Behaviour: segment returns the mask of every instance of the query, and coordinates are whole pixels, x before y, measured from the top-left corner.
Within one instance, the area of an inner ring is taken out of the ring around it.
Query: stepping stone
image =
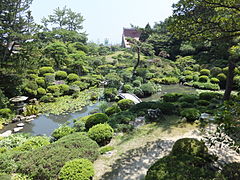
[[[24,125],[24,123],[21,123],[17,124],[17,127],[23,127]]]
[[[24,128],[22,127],[16,127],[18,128],[14,128],[13,130],[15,133],[18,132]]]
[[[0,134],[0,137],[7,137],[11,135],[12,133],[12,131],[10,130],[6,131],[4,133]]]
[[[24,121],[28,123],[30,122],[34,120],[35,119],[28,119]]]

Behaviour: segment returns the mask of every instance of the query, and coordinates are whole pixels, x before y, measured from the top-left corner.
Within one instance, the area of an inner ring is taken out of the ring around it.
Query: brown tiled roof
[[[128,37],[135,38],[139,38],[141,34],[142,33],[133,28],[129,29],[130,28],[123,28],[123,36]]]

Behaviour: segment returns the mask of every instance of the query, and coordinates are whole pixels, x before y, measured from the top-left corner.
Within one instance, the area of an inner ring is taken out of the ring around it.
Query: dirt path
[[[170,133],[162,132],[161,137],[156,137],[156,132],[152,132],[148,135],[141,139],[137,138],[130,141],[122,148],[127,147],[123,152],[119,154],[118,150],[115,150],[112,154],[108,155],[102,155],[95,163],[95,175],[94,180],[139,180],[144,179],[146,173],[148,169],[155,161],[169,153],[175,141],[182,138],[187,137],[202,139],[202,135],[200,133],[196,128],[192,127],[183,127],[181,130],[182,134],[176,134],[177,129],[172,130]],[[240,162],[240,158],[238,154],[226,147],[219,148],[215,146],[216,147],[209,147],[209,153],[219,154],[219,162],[231,162],[236,161]],[[143,138],[148,140],[152,138],[152,141],[148,141],[144,142]]]

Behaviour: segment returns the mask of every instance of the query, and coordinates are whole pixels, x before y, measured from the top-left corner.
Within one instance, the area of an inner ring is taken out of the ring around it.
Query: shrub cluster
[[[97,113],[90,115],[87,119],[85,125],[86,129],[89,129],[95,125],[102,123],[105,123],[109,121],[109,118],[106,114],[102,113]]]
[[[117,102],[119,103],[117,103],[121,110],[123,111],[127,110],[133,106],[134,104],[135,103],[131,100],[127,99],[123,99],[119,101]]]

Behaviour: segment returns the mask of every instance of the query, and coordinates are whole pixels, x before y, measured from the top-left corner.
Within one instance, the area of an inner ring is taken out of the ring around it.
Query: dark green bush
[[[24,90],[24,94],[30,97],[35,97],[37,94],[37,90],[35,90],[25,87]]]
[[[133,91],[133,86],[132,88],[131,84],[125,84],[123,87],[123,92],[129,92]]]
[[[97,142],[100,146],[103,146],[109,143],[112,138],[114,134],[114,130],[113,129],[110,125],[106,124],[98,124],[90,128],[88,132],[88,136],[93,140]]]
[[[67,92],[71,95],[78,94],[80,92],[80,88],[76,85],[72,85],[70,86],[69,87],[69,92]]]
[[[118,92],[116,88],[104,88],[104,98],[108,101],[115,101],[117,97]]]
[[[143,92],[145,97],[150,96],[155,93],[157,92],[157,90],[155,86],[155,84],[151,83],[144,83],[146,84],[142,84],[141,87],[140,87]]]
[[[28,174],[31,178],[36,179],[56,179],[60,170],[64,165],[68,161],[78,158],[83,158],[92,161],[96,160],[99,154],[98,149],[99,147],[96,142],[90,139],[86,134],[80,133],[75,133],[64,137],[53,143],[48,145],[26,153],[21,154],[14,159],[19,162],[19,166],[18,171],[24,174]]]
[[[96,113],[91,115],[87,118],[85,126],[87,130],[88,129],[89,129],[95,125],[102,123],[108,122],[109,118],[106,114],[102,113]]]
[[[226,164],[223,168],[221,174],[223,175],[226,180],[239,180],[240,178],[240,163],[234,162],[232,163]]]
[[[68,75],[67,78],[68,82],[72,82],[77,81],[79,80],[79,76],[76,74],[72,73]]]
[[[57,71],[55,74],[56,80],[65,80],[67,77],[67,73],[64,71]]]
[[[191,75],[187,75],[186,77],[185,75],[185,81],[188,82],[195,80],[193,79],[195,78]]]
[[[62,84],[58,85],[58,86],[60,90],[60,94],[61,93],[65,95],[69,94],[70,87],[68,85],[64,84]]]
[[[188,75],[192,75],[193,73],[193,71],[188,70],[184,70],[186,71],[183,71],[183,75],[186,75],[184,76]]]
[[[214,90],[220,90],[220,86],[217,84],[208,83],[194,82],[193,85],[193,87],[201,89]]]
[[[178,111],[174,104],[166,102],[162,102],[164,103],[158,103],[158,105],[157,105],[159,109],[160,109],[162,113],[168,115],[172,115],[178,113],[177,111]]]
[[[193,108],[195,105],[192,103],[184,102],[180,102],[179,105],[182,109],[185,108]]]
[[[118,105],[114,105],[110,107],[108,107],[105,111],[105,113],[109,116],[110,116],[121,111],[121,110]]]
[[[199,100],[195,103],[197,103],[197,105],[202,106],[207,106],[211,103],[209,101],[205,100]]]
[[[162,96],[164,102],[174,102],[178,101],[178,99],[183,95],[179,93],[168,93],[164,95],[163,94],[163,98]]]
[[[175,77],[165,77],[161,79],[161,84],[165,84],[170,85],[171,84],[175,84],[179,83],[179,79]]]
[[[39,74],[42,75],[43,75],[47,73],[54,73],[54,69],[51,67],[41,67],[39,70]]]
[[[211,100],[215,98],[216,99],[220,99],[224,96],[222,94],[213,92],[203,92],[199,94],[199,99],[204,100],[210,101]]]
[[[210,76],[210,70],[207,69],[203,69],[200,71],[200,75],[203,76]]]
[[[128,133],[134,130],[134,126],[129,124],[116,124],[116,130],[117,132],[121,132]]]
[[[216,175],[216,171],[212,168],[212,164],[210,163],[205,163],[204,159],[202,158],[197,157],[188,155],[180,156],[181,157],[171,155],[170,156],[166,156],[162,158],[156,162],[148,169],[147,174],[145,177],[145,180],[177,180],[175,179],[182,180],[197,180],[201,179],[203,180],[214,179]]]
[[[140,87],[141,85],[141,81],[139,80],[134,80],[132,83],[134,87]]]
[[[208,76],[203,75],[199,77],[199,82],[206,83],[210,80],[209,79]]]
[[[5,109],[0,109],[0,117],[7,118],[9,118],[10,117],[12,112],[11,109],[7,108],[3,108]]]
[[[124,111],[117,113],[110,117],[109,124],[114,128],[116,128],[117,124],[129,124],[129,122],[135,120],[136,116],[136,115],[129,111]]]
[[[87,159],[83,159],[83,158],[81,159],[76,159],[66,162],[65,165],[61,168],[58,179],[63,180],[90,180],[94,175],[94,168],[92,162]]]
[[[117,88],[117,89],[121,86],[121,82],[123,82],[123,79],[116,73],[110,73],[105,76],[105,80],[108,82],[107,87],[110,88]]]
[[[120,108],[122,111],[127,110],[133,106],[134,104],[135,103],[131,100],[127,99],[123,99],[119,101],[117,102],[119,103],[117,103]]]
[[[188,108],[186,109],[185,109],[182,111],[180,113],[182,117],[185,117],[188,122],[194,122],[195,120],[199,119],[200,115],[200,114],[199,110],[198,110],[194,108]]]
[[[197,99],[198,101],[198,96],[194,94],[185,94],[181,96],[178,100],[180,102],[194,103]]]
[[[47,87],[47,90],[49,93],[53,93],[53,95],[56,93],[60,93],[60,89],[58,85],[52,85]]]
[[[52,135],[51,136],[56,140],[57,140],[74,132],[74,129],[68,126],[64,125],[61,126],[53,131]]]
[[[221,88],[225,88],[226,84],[226,82],[227,76],[223,73],[221,73],[217,75],[217,77],[220,81],[220,84]]]
[[[140,97],[138,98],[144,97],[144,93],[140,87],[136,87],[136,89],[135,87],[133,93],[138,97]]]
[[[74,131],[79,132],[83,132],[87,129],[85,127],[85,122],[84,121],[80,119],[81,120],[78,120],[74,122],[74,126],[72,127],[74,127]]]

